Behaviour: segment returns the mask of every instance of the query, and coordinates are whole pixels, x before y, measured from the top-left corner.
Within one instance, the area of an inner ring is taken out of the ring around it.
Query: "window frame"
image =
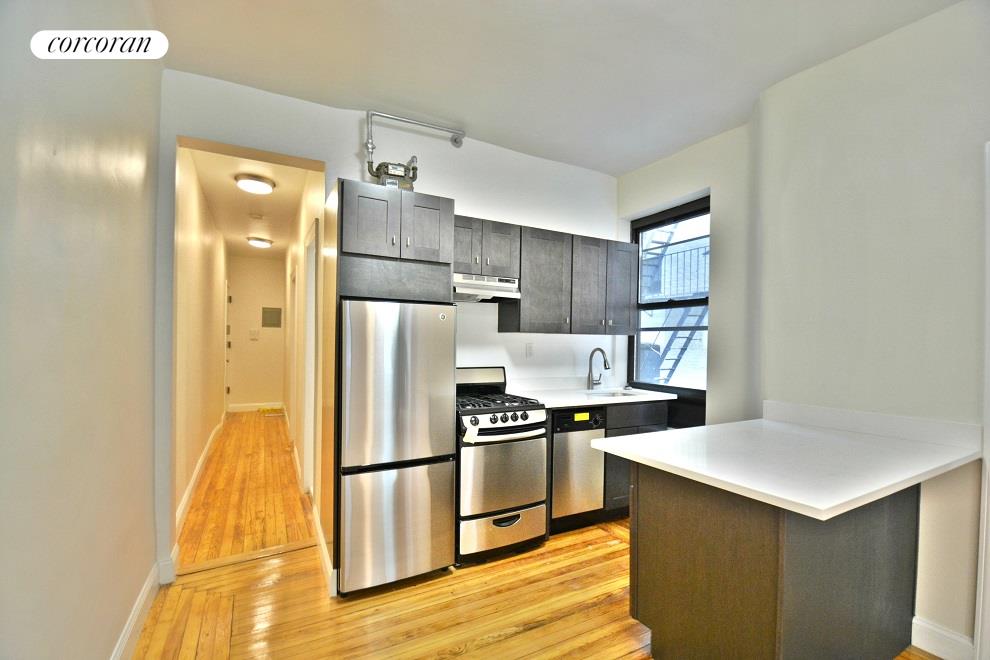
[[[646,303],[640,302],[641,283],[637,281],[637,322],[636,333],[628,337],[627,382],[635,388],[676,394],[679,399],[704,403],[706,398],[707,390],[693,389],[635,381],[637,354],[636,344],[639,333],[640,312],[655,309],[668,309],[695,306],[708,306],[710,315],[709,297]],[[634,220],[630,224],[630,241],[639,246],[642,233],[656,228],[711,213],[710,194],[701,198]]]

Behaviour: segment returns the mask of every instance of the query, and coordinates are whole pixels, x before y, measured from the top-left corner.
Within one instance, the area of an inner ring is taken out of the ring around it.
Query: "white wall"
[[[990,5],[976,0],[967,0],[774,86],[762,95],[759,111],[760,170],[759,189],[764,235],[765,398],[966,422],[981,422],[983,333],[983,145],[990,137]],[[968,636],[973,632],[980,470],[974,463],[923,486],[917,615]]]
[[[404,161],[414,154],[419,157],[420,173],[416,190],[455,198],[457,213],[611,238],[620,238],[616,218],[616,179],[603,174],[521,154],[468,138],[461,149],[454,149],[443,135],[392,128],[383,124],[375,130],[377,160]],[[186,135],[324,161],[329,191],[335,178],[364,178],[364,113],[328,107],[196,75],[166,70],[163,76],[159,188],[167,191],[174,186],[175,137]],[[521,360],[506,366],[521,373],[538,374],[551,371],[579,383],[587,371],[588,338],[533,335],[535,355],[548,358],[530,371]],[[158,253],[160,271],[170,276],[172,265],[167,236],[171,234],[174,210],[172,200],[161,199],[158,210],[159,235],[164,241]],[[468,348],[463,335],[468,326],[461,322],[458,342],[463,354],[485,363],[503,359],[500,350],[486,356]],[[167,400],[159,399],[159,449],[169,452]],[[161,290],[156,307],[163,328],[171,325],[171,292]],[[610,351],[615,373],[625,374],[624,341]],[[479,309],[476,321],[483,333],[494,333],[494,321]],[[164,527],[157,544],[161,556],[173,533]],[[161,360],[172,360],[164,336],[158,348]],[[568,351],[565,361],[556,360],[558,350]],[[164,459],[158,463],[163,472],[172,469]]]
[[[285,315],[283,399],[287,413],[291,438],[295,444],[302,469],[306,450],[303,445],[304,425],[305,354],[306,284],[310,279],[305,258],[305,242],[317,218],[322,222],[326,197],[324,172],[307,171],[302,197],[295,222],[294,235],[283,262],[283,286],[286,303]],[[291,280],[293,276],[297,279],[294,287]],[[304,478],[304,486],[309,482]]]
[[[983,284],[983,145],[990,137],[990,8],[984,1],[968,0],[770,87],[762,96],[749,125],[721,134],[619,179],[619,216],[625,220],[685,201],[710,187],[713,203],[709,422],[756,416],[760,398],[978,423],[981,419]],[[974,463],[926,483],[922,490],[917,615],[967,637],[973,634],[980,472]]]
[[[175,291],[177,312],[175,319],[175,412],[176,426],[174,498],[177,507],[191,485],[191,480],[211,434],[222,421],[225,410],[224,383],[225,302],[226,254],[223,237],[217,228],[198,178],[191,151],[180,148],[176,165]]]
[[[625,222],[711,194],[710,314],[706,419],[709,424],[760,417],[761,413],[760,381],[759,288],[759,240],[757,226],[753,221],[750,128],[744,126],[716,136],[619,178],[619,216]]]
[[[43,28],[150,28],[148,10],[143,2],[108,0],[96,4],[54,0],[46,3],[8,2],[0,3],[0,105],[3,109],[0,144],[4,175],[0,179],[0,299],[0,416],[4,421],[0,449],[0,512],[5,538],[0,547],[0,658],[108,658],[155,563],[152,509],[152,368],[153,225],[160,66],[154,62],[64,62],[35,60],[27,47],[32,33]]]
[[[231,255],[228,260],[229,295],[233,298],[229,308],[230,340],[232,344],[229,354],[228,384],[230,388],[227,404],[232,411],[243,405],[282,403],[285,347],[285,259]],[[280,308],[283,314],[282,327],[266,328],[261,325],[262,307]]]

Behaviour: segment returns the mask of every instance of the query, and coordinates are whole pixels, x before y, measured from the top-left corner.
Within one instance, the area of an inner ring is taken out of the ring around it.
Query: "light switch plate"
[[[258,341],[260,337],[260,329],[249,329],[249,339],[253,341]]]

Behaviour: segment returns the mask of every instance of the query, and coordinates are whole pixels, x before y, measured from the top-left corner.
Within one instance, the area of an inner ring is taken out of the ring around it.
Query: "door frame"
[[[319,218],[314,218],[303,242],[303,282],[302,287],[303,299],[302,312],[303,326],[301,330],[303,339],[302,363],[303,383],[300,409],[302,413],[301,437],[303,450],[301,483],[304,490],[315,496],[316,468],[316,440],[319,430],[321,412],[319,398],[319,384],[321,367],[319,308],[318,290],[321,273],[320,259]]]
[[[229,410],[229,382],[231,339],[230,322],[230,312],[231,296],[229,284],[229,279],[225,276],[224,283],[224,357],[224,373],[223,384],[224,418]]]
[[[990,419],[990,141],[984,147],[985,222],[984,227],[984,307],[983,404],[982,409],[983,443],[982,451],[979,543],[977,573],[977,596],[975,609],[974,640],[975,657],[979,660],[990,660],[990,578],[987,574],[990,569],[990,469],[990,445],[987,441],[987,426]]]
[[[182,147],[286,165],[318,173],[324,177],[324,194],[328,188],[325,181],[327,165],[322,161],[199,138],[188,137],[172,130],[163,129],[159,136],[155,222],[154,287],[153,428],[155,553],[159,584],[167,584],[175,581],[178,552],[174,491],[175,455],[175,388],[176,376],[175,353],[175,220],[177,152]]]

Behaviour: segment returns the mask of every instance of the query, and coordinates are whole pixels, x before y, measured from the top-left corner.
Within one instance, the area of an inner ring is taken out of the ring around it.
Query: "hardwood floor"
[[[934,655],[918,648],[911,646],[899,655],[895,660],[942,660],[939,656]]]
[[[230,414],[206,461],[179,538],[180,577],[157,594],[142,631],[134,658],[429,658],[457,656],[472,658],[649,658],[650,631],[628,616],[628,523],[620,520],[554,536],[542,548],[483,564],[469,565],[344,598],[330,599],[317,552],[308,497],[301,493],[284,417],[267,417],[259,413]],[[935,657],[916,649],[908,649],[896,660],[930,660]]]
[[[179,571],[184,572],[214,565],[243,555],[286,544],[307,545],[315,543],[315,533],[311,518],[309,497],[300,490],[292,445],[289,439],[284,416],[267,416],[259,412],[229,413],[207,457],[201,476],[192,494],[188,512],[179,536]]]
[[[649,658],[650,631],[628,616],[628,524],[623,520],[556,535],[539,549],[483,564],[470,565],[345,598],[329,599],[315,546],[184,575],[158,593],[142,631],[134,658],[430,658],[460,656],[471,658]],[[932,660],[934,656],[910,648],[896,660]]]
[[[176,583],[159,591],[143,630],[135,657],[333,658],[362,657],[399,658],[460,656],[484,658],[648,658],[649,632],[628,616],[628,527],[614,522],[558,535],[541,548],[484,564],[467,566],[406,582],[399,588],[382,588],[340,599],[329,599],[316,548],[308,548],[181,576]]]

